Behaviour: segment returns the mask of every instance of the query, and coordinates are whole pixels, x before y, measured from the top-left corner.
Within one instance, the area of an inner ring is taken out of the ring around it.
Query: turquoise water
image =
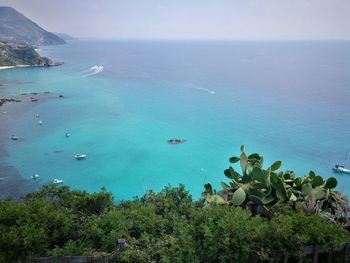
[[[159,190],[169,184],[175,186],[182,182],[195,197],[199,197],[206,182],[218,183],[224,179],[223,170],[229,165],[228,158],[239,154],[240,145],[245,144],[248,152],[258,152],[264,155],[267,165],[278,159],[283,160],[283,169],[294,169],[300,176],[312,169],[324,177],[335,176],[330,169],[334,163],[343,162],[345,150],[350,148],[350,42],[224,42],[156,41],[71,41],[68,45],[43,47],[41,53],[54,59],[66,62],[63,66],[50,68],[26,68],[0,71],[0,79],[21,81],[25,83],[2,88],[7,93],[39,92],[50,91],[50,98],[26,111],[6,133],[21,135],[26,139],[17,143],[9,141],[4,145],[10,156],[2,157],[2,161],[14,166],[25,180],[35,173],[40,174],[40,183],[50,182],[55,178],[62,178],[65,184],[75,188],[97,191],[103,186],[114,193],[117,200],[139,196],[149,189]],[[350,176],[337,175],[340,190],[349,193]],[[188,142],[177,145],[169,145],[166,140],[173,137],[186,138]],[[92,76],[88,69],[96,65],[103,65],[105,70]],[[78,152],[87,153],[88,159],[79,161],[72,157]],[[43,125],[38,125],[36,113],[40,114]],[[72,133],[70,138],[65,137],[66,132]],[[57,98],[62,93],[64,98]]]

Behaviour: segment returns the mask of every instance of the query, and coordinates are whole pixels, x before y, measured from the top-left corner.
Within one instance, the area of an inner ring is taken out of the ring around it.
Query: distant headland
[[[42,45],[63,44],[67,43],[63,39],[52,33],[47,31],[11,7],[0,7],[0,39],[9,41],[10,42],[22,43],[39,46]]]
[[[46,66],[54,66],[61,65],[61,62],[55,62],[46,57],[42,57],[35,51],[35,46],[45,45],[66,44],[65,40],[54,34],[47,31],[11,7],[0,7],[0,69],[19,67]]]
[[[0,69],[16,67],[42,66],[54,66],[61,65],[61,62],[55,62],[50,59],[46,57],[42,57],[35,51],[34,47],[26,44],[21,44],[10,42],[0,41]]]

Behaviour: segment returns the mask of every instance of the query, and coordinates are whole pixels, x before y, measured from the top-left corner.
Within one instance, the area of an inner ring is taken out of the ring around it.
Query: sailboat
[[[346,152],[343,165],[340,165],[338,164],[333,167],[333,171],[337,173],[339,173],[350,174],[350,169],[346,169],[345,167],[345,163],[347,158],[347,152],[348,154],[347,150]]]

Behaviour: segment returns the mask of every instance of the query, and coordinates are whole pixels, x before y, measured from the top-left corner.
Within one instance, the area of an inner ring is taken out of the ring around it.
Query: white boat
[[[86,154],[82,154],[79,153],[75,154],[74,158],[75,157],[77,159],[84,159],[88,156]]]
[[[70,137],[70,133],[66,132],[65,136],[68,137]]]
[[[14,135],[12,135],[11,138],[13,140],[18,140],[18,137]]]
[[[33,175],[31,177],[32,179],[36,179],[40,176],[37,174]]]
[[[54,179],[53,182],[55,184],[59,184],[63,183],[63,180],[61,179]]]
[[[41,116],[38,114],[36,114],[36,118],[39,118]]]
[[[336,165],[333,167],[333,171],[337,173],[341,173],[350,174],[350,170],[345,168],[344,165]]]
[[[43,122],[41,120],[38,122],[40,126],[41,124],[42,126]]]
[[[343,165],[340,165],[338,164],[333,167],[333,171],[337,173],[339,173],[350,174],[350,169],[346,169],[345,166],[345,165],[347,158],[347,151],[346,151]]]

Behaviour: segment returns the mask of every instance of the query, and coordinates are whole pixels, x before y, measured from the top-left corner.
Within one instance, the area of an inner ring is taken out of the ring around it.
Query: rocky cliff
[[[30,66],[53,66],[58,65],[61,63],[54,62],[48,58],[40,56],[35,50],[32,46],[24,44],[13,43],[2,41],[0,41],[0,66],[19,66],[23,65]]]

